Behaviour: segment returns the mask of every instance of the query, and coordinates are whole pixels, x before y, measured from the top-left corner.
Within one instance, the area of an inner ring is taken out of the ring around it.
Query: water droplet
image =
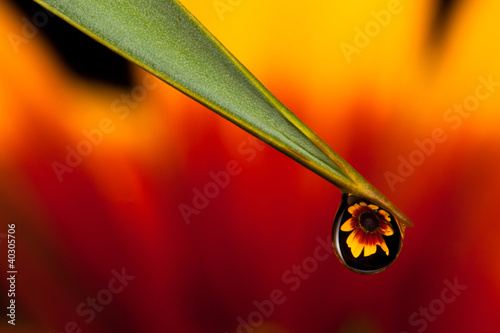
[[[390,212],[376,205],[365,199],[350,194],[344,193],[333,224],[332,237],[333,246],[336,254],[340,261],[348,268],[357,273],[368,274],[378,273],[391,265],[400,253],[403,241],[403,232],[400,225]]]

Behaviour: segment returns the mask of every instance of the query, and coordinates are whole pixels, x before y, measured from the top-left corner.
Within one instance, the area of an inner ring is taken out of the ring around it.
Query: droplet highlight
[[[338,258],[346,267],[355,272],[363,274],[372,274],[380,272],[384,270],[391,265],[400,253],[402,246],[404,232],[398,222],[388,210],[378,206],[363,198],[351,194],[343,193],[341,201],[333,224],[332,237],[333,247]]]

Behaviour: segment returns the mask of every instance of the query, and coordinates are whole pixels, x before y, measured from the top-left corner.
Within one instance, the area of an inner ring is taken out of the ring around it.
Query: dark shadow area
[[[88,79],[101,81],[125,88],[131,88],[130,65],[128,61],[86,35],[56,16],[50,14],[42,7],[31,0],[7,0],[20,9],[25,15],[19,18],[21,24],[26,24],[23,19],[28,21],[47,37],[59,54],[64,63],[79,76]]]
[[[447,36],[448,28],[452,19],[454,14],[459,6],[463,0],[437,0],[435,7],[435,12],[429,31],[428,44],[429,48],[435,50],[439,49],[444,42]]]

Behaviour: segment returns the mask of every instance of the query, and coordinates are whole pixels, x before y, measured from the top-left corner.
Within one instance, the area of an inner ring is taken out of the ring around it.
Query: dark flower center
[[[366,231],[371,232],[376,231],[379,227],[380,223],[378,217],[374,214],[376,213],[369,212],[365,212],[360,215],[359,219],[359,223]]]

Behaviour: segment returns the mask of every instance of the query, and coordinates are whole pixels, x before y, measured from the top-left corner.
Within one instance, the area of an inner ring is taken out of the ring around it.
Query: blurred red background
[[[4,310],[0,325],[2,332],[226,332],[230,333],[361,332],[447,332],[496,331],[500,291],[500,263],[496,209],[500,181],[499,168],[500,49],[497,22],[499,3],[462,1],[453,9],[443,30],[431,30],[436,11],[432,1],[368,1],[361,4],[339,4],[317,1],[301,4],[279,1],[188,1],[184,3],[266,86],[347,161],[394,202],[416,225],[407,230],[402,254],[388,270],[373,276],[361,276],[344,268],[331,252],[328,239],[340,196],[338,189],[273,149],[251,139],[248,134],[133,65],[126,65],[132,80],[125,86],[82,76],[73,71],[41,31],[57,21],[39,9],[26,14],[9,2],[1,2],[0,21],[0,221],[2,276],[7,275],[7,225],[15,223],[17,248],[16,327],[10,326]],[[213,177],[228,169],[234,171],[226,184],[216,186]],[[0,296],[3,309],[7,308],[9,283],[3,278]],[[357,34],[377,26],[365,40]],[[430,143],[436,130],[442,134],[440,142]],[[207,200],[200,199],[197,191],[210,191]],[[84,154],[66,159],[70,150]],[[386,12],[393,13],[384,21],[376,21]]]

